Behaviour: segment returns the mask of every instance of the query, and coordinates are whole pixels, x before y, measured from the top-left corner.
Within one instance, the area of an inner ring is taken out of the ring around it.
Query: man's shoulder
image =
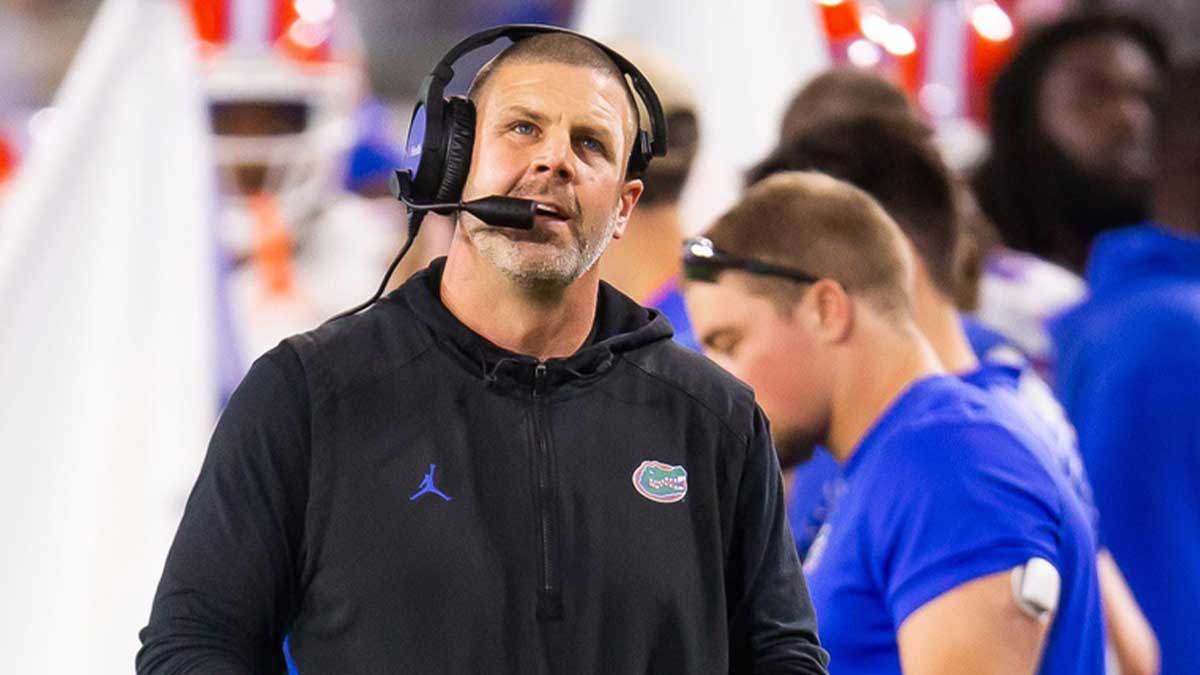
[[[1017,482],[1051,499],[1056,491],[1054,479],[1047,465],[1048,453],[1043,440],[1026,431],[1022,420],[1018,419],[1005,407],[990,400],[986,392],[964,390],[961,397],[917,418],[908,420],[890,434],[885,452],[880,453],[879,470],[893,480],[912,479],[914,485],[939,485],[965,487],[982,483],[992,484]]]
[[[360,313],[326,322],[312,330],[289,337],[285,341],[295,352],[308,373],[349,382],[364,377],[376,377],[412,361],[426,351],[434,340],[416,315],[405,304],[386,298]]]
[[[1192,339],[1200,338],[1200,282],[1155,286],[1133,289],[1106,305],[1101,298],[1096,304],[1096,314],[1107,314],[1113,327],[1122,329],[1111,337],[1124,337],[1135,345],[1168,345],[1170,340],[1187,337]]]
[[[1092,299],[1065,315],[1053,326],[1060,365],[1060,384],[1064,374],[1068,380],[1077,368],[1127,376],[1169,373],[1180,369],[1200,367],[1200,350],[1182,348],[1200,341],[1200,283],[1186,285],[1132,288]]]
[[[989,523],[999,514],[1008,514],[1006,523],[995,523],[996,532],[1010,532],[1013,525],[1049,533],[1062,528],[1069,498],[1069,486],[1053,471],[1045,448],[1020,431],[1020,425],[984,405],[973,403],[963,406],[948,406],[897,427],[860,477],[854,475],[859,502],[869,513],[861,526],[878,535],[883,532],[904,532],[956,527],[949,521]],[[987,533],[967,534],[965,530],[961,545],[977,535],[987,540]]]
[[[624,357],[637,371],[671,389],[679,396],[688,398],[718,416],[727,424],[732,424],[736,433],[743,434],[749,431],[756,403],[752,389],[703,355],[680,345],[672,340],[662,340],[646,347],[625,353]]]

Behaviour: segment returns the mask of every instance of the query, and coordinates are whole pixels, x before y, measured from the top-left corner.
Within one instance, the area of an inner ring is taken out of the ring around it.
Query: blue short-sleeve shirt
[[[915,382],[876,422],[844,467],[836,488],[837,503],[804,562],[823,644],[830,653],[832,673],[900,673],[896,632],[907,617],[924,604],[968,581],[1016,567],[1035,557],[1046,558],[1059,571],[1062,581],[1059,609],[1044,649],[1041,673],[1099,673],[1104,669],[1103,624],[1094,565],[1095,549],[1087,519],[1063,477],[1051,468],[1052,454],[980,390],[953,377],[937,376]]]

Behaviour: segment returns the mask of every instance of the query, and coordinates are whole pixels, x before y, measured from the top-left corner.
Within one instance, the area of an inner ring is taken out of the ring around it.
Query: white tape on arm
[[[1040,621],[1048,621],[1058,607],[1061,583],[1061,578],[1056,568],[1046,559],[1035,557],[1030,559],[1023,565],[1014,567],[1012,571],[1012,586],[1015,603],[1029,616]]]

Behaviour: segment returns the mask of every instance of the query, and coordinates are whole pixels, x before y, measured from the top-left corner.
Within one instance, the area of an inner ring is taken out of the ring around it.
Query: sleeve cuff
[[[902,580],[889,592],[888,599],[894,625],[898,628],[908,616],[925,604],[945,593],[967,582],[1021,565],[1033,557],[1043,557],[1060,568],[1056,553],[1038,546],[1032,541],[995,543],[947,557]]]

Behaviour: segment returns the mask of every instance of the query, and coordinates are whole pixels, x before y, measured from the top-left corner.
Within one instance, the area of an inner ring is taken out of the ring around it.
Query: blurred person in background
[[[1200,63],[1180,67],[1170,80],[1159,120],[1158,161],[1148,222],[1098,236],[1087,269],[1090,298],[1050,324],[1058,360],[1056,390],[1080,434],[1080,449],[1093,482],[1105,542],[1125,572],[1134,593],[1159,636],[1162,647],[1162,672],[1166,675],[1200,673],[1200,654],[1195,637],[1195,614],[1200,605],[1200,402],[1196,392],[1200,376],[1200,124]]]
[[[799,90],[790,101],[780,125],[780,140],[775,153],[792,138],[805,134],[808,128],[839,118],[852,118],[860,115],[909,116],[925,122],[923,114],[911,102],[902,89],[878,74],[856,68],[835,68],[820,74]],[[978,280],[982,276],[984,255],[999,242],[999,235],[986,216],[981,212],[969,186],[956,167],[952,166],[958,219],[964,224],[955,243],[957,264],[952,292],[957,306],[964,312],[974,311],[978,303]],[[932,127],[924,126],[923,134],[937,146],[947,164],[957,151],[946,145],[954,141],[939,135]],[[772,160],[768,159],[747,171],[747,182],[753,182],[765,176],[764,170]]]
[[[1015,342],[1044,370],[1050,367],[1050,342],[1045,330],[1045,320],[1081,300],[1085,290],[1080,275],[1094,238],[1104,231],[1145,220],[1153,166],[1154,100],[1166,58],[1164,46],[1152,28],[1133,18],[1103,13],[1068,17],[1033,31],[997,78],[990,94],[990,151],[973,180],[980,206],[997,228],[1006,247],[991,255],[981,287],[980,319]]]
[[[1103,635],[1092,532],[1080,500],[1056,464],[1057,452],[1011,407],[979,388],[949,375],[917,324],[911,247],[921,248],[928,239],[912,244],[873,198],[851,185],[817,173],[784,172],[751,186],[744,199],[685,249],[686,295],[700,341],[711,358],[752,385],[772,422],[772,432],[783,458],[802,459],[821,443],[843,468],[837,490],[838,501],[804,561],[824,642],[838,671],[861,673],[1094,673],[1103,671]],[[949,182],[921,177],[918,186],[939,188],[944,213],[952,212]],[[930,228],[953,228],[945,218]]]
[[[684,234],[680,211],[680,199],[698,150],[700,125],[695,101],[685,75],[662,55],[642,45],[626,41],[614,43],[617,49],[637,63],[659,93],[670,131],[670,148],[666,157],[656,160],[643,175],[644,190],[624,236],[610,246],[600,263],[601,277],[638,302],[663,312],[674,328],[674,339],[682,345],[698,351],[679,283],[681,264],[678,253]]]
[[[230,265],[226,282],[234,332],[234,360],[243,367],[287,336],[311,328],[370,295],[394,253],[401,233],[396,210],[383,208],[343,187],[356,132],[355,113],[363,99],[365,66],[353,18],[343,6],[311,16],[300,13],[292,2],[262,3],[249,0],[197,0],[191,4],[201,48],[204,90],[208,98],[220,189],[219,234]]]
[[[963,277],[961,260],[964,215],[971,215],[957,200],[970,195],[960,189],[932,140],[932,130],[911,115],[870,114],[839,118],[827,118],[800,131],[748,174],[751,184],[783,171],[818,171],[847,182],[870,194],[898,224],[906,238],[914,259],[913,318],[945,369],[1012,406],[1019,419],[1054,452],[1054,466],[1072,487],[1092,527],[1093,538],[1098,535],[1097,513],[1077,445],[1075,432],[1047,385],[1017,349],[984,327],[968,328],[973,322],[960,314],[957,297],[973,295],[962,288],[972,280]],[[1116,656],[1125,675],[1157,672],[1158,654],[1155,638],[1114,561],[1097,539],[1097,568],[1107,624]],[[811,461],[794,467],[789,514],[802,560],[836,502],[837,468],[828,453],[818,448]],[[785,470],[797,459],[780,458]]]
[[[380,219],[395,223],[404,223],[407,218],[404,207],[392,192],[391,181],[397,168],[402,162],[402,132],[393,127],[395,108],[380,101],[371,100],[361,106],[358,112],[358,139],[350,153],[349,164],[344,183],[345,189],[368,200]],[[454,223],[452,217],[429,212],[420,229],[420,235],[391,276],[386,290],[393,290],[415,273],[437,258],[447,254],[453,235]]]
[[[838,118],[867,113],[886,115],[903,115],[915,112],[904,92],[877,74],[854,68],[835,68],[819,74],[798,90],[789,102],[780,124],[780,145],[805,132],[808,128],[829,118]]]
[[[786,147],[790,139],[803,135],[810,129],[833,120],[870,114],[889,115],[917,115],[903,91],[877,74],[853,68],[833,68],[817,75],[795,92],[788,103],[780,123],[780,140],[770,155],[749,169],[743,178],[748,186],[776,172],[789,170]],[[785,470],[789,472],[785,479],[789,509],[789,519],[796,537],[799,555],[803,558],[825,518],[832,496],[826,491],[837,471],[836,463],[828,453],[819,447],[800,472],[795,470],[796,458],[782,458]]]

